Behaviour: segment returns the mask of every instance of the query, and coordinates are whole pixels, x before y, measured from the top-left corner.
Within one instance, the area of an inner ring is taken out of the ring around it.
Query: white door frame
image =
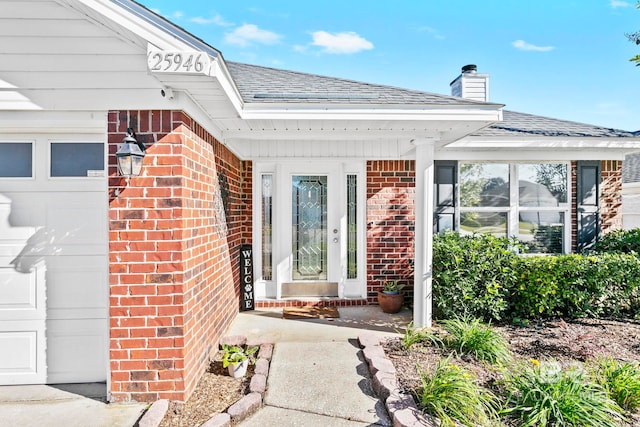
[[[338,282],[338,298],[366,298],[366,175],[364,162],[342,162],[334,159],[318,160],[301,159],[294,161],[289,160],[276,163],[253,162],[253,243],[255,286],[257,299],[273,298],[282,299],[282,283],[291,282],[292,256],[291,241],[292,237],[291,214],[292,194],[291,190],[292,176],[297,175],[324,175],[328,177],[327,181],[329,200],[327,223],[329,248],[335,250],[328,252],[328,269],[327,282]],[[346,175],[357,175],[357,217],[358,225],[357,248],[357,278],[347,278]],[[267,281],[262,274],[262,175],[271,175],[272,183],[273,210],[272,277]]]

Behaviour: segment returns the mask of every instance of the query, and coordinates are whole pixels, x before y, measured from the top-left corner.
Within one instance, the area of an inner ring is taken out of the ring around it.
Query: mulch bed
[[[628,362],[640,361],[640,322],[633,320],[618,320],[584,319],[576,321],[566,321],[559,319],[542,322],[524,328],[511,325],[494,326],[509,342],[515,357],[526,361],[531,358],[542,360],[552,358],[556,360],[564,367],[582,363],[587,359],[598,356],[610,356],[618,360]],[[401,390],[412,393],[421,387],[417,369],[423,371],[433,371],[438,361],[445,357],[443,350],[424,344],[416,344],[406,351],[402,349],[399,338],[394,338],[383,343],[386,355],[394,364]],[[495,390],[495,384],[500,378],[500,372],[468,356],[456,358],[456,363],[475,373],[479,384],[487,388]],[[629,426],[640,426],[640,414],[635,413]]]
[[[198,427],[215,415],[223,412],[230,406],[242,398],[248,392],[255,365],[249,365],[246,376],[242,378],[234,378],[229,376],[226,368],[222,368],[221,353],[216,357],[198,383],[195,390],[187,402],[183,403],[177,402],[170,402],[168,410],[159,427]]]

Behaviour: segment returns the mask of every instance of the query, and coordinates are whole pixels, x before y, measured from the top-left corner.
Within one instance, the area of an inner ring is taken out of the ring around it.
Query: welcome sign
[[[241,311],[255,310],[254,301],[254,291],[253,270],[252,245],[242,245],[240,249],[240,267],[241,289],[240,295]]]

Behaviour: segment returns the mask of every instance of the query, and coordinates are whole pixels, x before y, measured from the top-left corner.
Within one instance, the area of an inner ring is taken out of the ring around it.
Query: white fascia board
[[[72,7],[74,3],[80,3],[94,11],[105,18],[110,20],[134,34],[159,48],[167,50],[185,50],[190,47],[178,39],[160,30],[150,23],[130,13],[118,5],[108,0],[57,0]]]
[[[223,90],[234,107],[239,116],[241,116],[243,108],[243,102],[238,90],[224,62],[221,57],[215,59],[212,63],[210,71],[210,76],[216,78],[220,84]]]
[[[500,149],[443,149],[436,151],[436,160],[443,160],[474,161],[499,162],[507,161],[512,162],[534,162],[557,161],[592,160],[624,160],[625,156],[625,152],[620,150],[600,149],[582,149],[578,150],[574,149],[559,150],[539,149],[516,149],[512,150]]]
[[[628,152],[638,151],[640,148],[640,138],[605,138],[593,137],[589,138],[579,137],[519,138],[515,137],[503,138],[465,138],[447,145],[446,148],[511,149],[615,149],[619,149]]]
[[[277,107],[260,105],[260,106],[246,104],[241,114],[241,118],[249,120],[356,120],[421,121],[476,121],[485,122],[489,125],[502,120],[502,110],[494,108],[447,107],[441,106],[430,108],[423,106],[400,106],[392,109],[389,105],[355,106],[350,106],[331,104],[320,105],[316,104],[311,105],[289,104],[281,105]]]
[[[95,11],[99,14],[112,21],[147,41],[147,53],[154,48],[169,51],[192,51],[195,49],[187,43],[163,31],[152,24],[129,12],[118,5],[107,0],[76,0]],[[209,77],[217,78],[239,115],[242,108],[242,100],[221,55],[215,57],[211,57],[211,65]],[[157,74],[152,73],[160,81],[162,81],[162,74]]]

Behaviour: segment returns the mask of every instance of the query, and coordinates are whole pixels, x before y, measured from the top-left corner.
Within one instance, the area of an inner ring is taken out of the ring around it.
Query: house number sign
[[[254,310],[254,302],[255,298],[254,293],[253,268],[252,247],[249,245],[242,245],[240,249],[240,275],[241,283],[240,288],[241,302],[241,311]]]
[[[148,67],[150,71],[160,73],[196,74],[203,74],[208,75],[210,70],[211,63],[210,58],[206,53],[193,51],[191,52],[186,52],[156,51],[152,50],[148,52]]]

